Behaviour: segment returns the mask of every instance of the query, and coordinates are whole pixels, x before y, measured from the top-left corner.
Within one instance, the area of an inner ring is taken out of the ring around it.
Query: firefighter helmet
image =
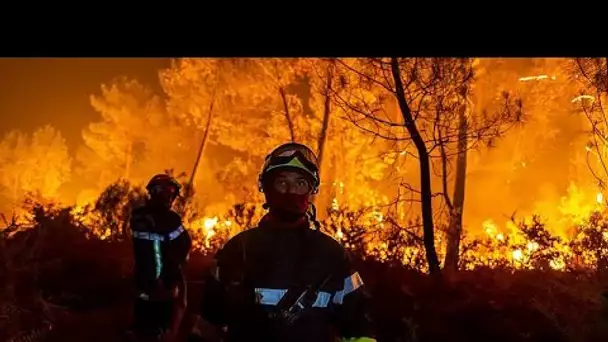
[[[169,194],[171,199],[175,199],[179,194],[181,186],[177,180],[171,176],[166,174],[157,174],[149,181],[146,187],[147,190],[150,195],[153,196],[160,194]]]
[[[259,188],[263,193],[263,187],[266,177],[273,171],[281,169],[292,169],[302,171],[312,179],[312,183],[313,193],[317,193],[319,188],[320,182],[318,160],[313,151],[305,145],[297,143],[286,143],[275,148],[271,153],[266,156],[263,168],[260,174],[258,184]]]

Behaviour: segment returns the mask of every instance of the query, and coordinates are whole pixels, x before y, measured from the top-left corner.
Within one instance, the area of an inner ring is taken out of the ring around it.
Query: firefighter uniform
[[[142,335],[161,335],[170,328],[177,299],[185,289],[185,281],[182,269],[187,259],[191,246],[191,239],[184,227],[180,216],[169,208],[176,194],[168,190],[168,195],[164,196],[167,188],[166,184],[173,185],[172,180],[164,175],[156,176],[150,183],[149,191],[154,184],[161,183],[158,192],[152,191],[152,200],[142,207],[133,210],[130,222],[132,237],[134,257],[134,278],[136,294],[134,306],[134,316],[133,327],[136,332]]]
[[[226,341],[291,341],[296,342],[331,341],[335,333],[344,338],[359,338],[373,335],[371,323],[366,310],[366,295],[360,275],[352,269],[349,259],[343,248],[331,237],[319,231],[310,229],[307,223],[292,229],[281,229],[263,221],[259,227],[242,232],[229,241],[216,255],[217,265],[214,276],[208,279],[203,294],[201,317],[211,323],[220,326],[227,326]],[[318,290],[318,294],[311,308],[291,326],[282,325],[273,318],[274,311],[281,298],[299,278],[305,284],[317,283],[329,275],[330,279]],[[297,268],[300,256],[305,258]]]

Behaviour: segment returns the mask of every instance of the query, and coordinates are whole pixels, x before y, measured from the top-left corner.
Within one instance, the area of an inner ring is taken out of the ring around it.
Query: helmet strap
[[[319,230],[321,226],[320,222],[317,219],[317,210],[315,205],[313,204],[315,203],[310,202],[309,205],[309,209],[307,212],[307,216],[310,222],[312,222],[316,230]]]

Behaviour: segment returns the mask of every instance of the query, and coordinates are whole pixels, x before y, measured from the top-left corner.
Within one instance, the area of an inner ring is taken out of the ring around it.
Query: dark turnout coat
[[[336,333],[342,337],[372,337],[371,327],[366,310],[366,299],[361,278],[352,268],[346,253],[339,243],[325,233],[309,229],[307,222],[297,227],[284,228],[275,226],[263,219],[259,227],[242,232],[230,240],[216,255],[217,267],[205,284],[201,312],[201,317],[210,323],[227,328],[226,342],[247,341],[267,341],[316,342],[331,341]],[[288,326],[272,318],[278,303],[290,287],[297,284],[304,285],[317,284],[318,294],[314,303],[293,325]],[[324,281],[323,287],[318,286]]]
[[[152,291],[159,283],[169,287],[181,280],[181,269],[188,255],[191,245],[191,238],[183,226],[181,218],[178,214],[171,210],[163,208],[157,208],[147,205],[136,209],[132,212],[130,225],[132,230],[135,263],[134,276],[137,290],[144,292]]]
[[[147,204],[146,206],[133,210],[130,222],[134,252],[134,279],[137,297],[134,304],[134,318],[133,325],[136,330],[154,333],[167,328],[170,324],[173,305],[175,299],[173,289],[186,286],[182,269],[191,247],[191,238],[183,226],[181,218],[177,213],[166,208],[158,207]]]

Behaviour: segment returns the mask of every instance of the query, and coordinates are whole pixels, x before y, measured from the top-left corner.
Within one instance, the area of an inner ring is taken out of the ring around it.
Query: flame
[[[333,198],[332,201],[331,206],[330,206],[332,210],[337,211],[340,209],[340,208],[337,198]]]
[[[521,82],[533,81],[536,80],[536,81],[543,80],[547,79],[556,80],[557,77],[553,75],[554,76],[542,75],[536,75],[538,76],[534,76],[520,77],[519,80]]]
[[[529,252],[533,252],[537,250],[539,248],[539,244],[535,242],[531,241],[532,242],[528,242],[526,246],[527,246],[527,251]]]
[[[338,240],[342,240],[344,237],[344,235],[341,229],[338,229],[336,232],[335,236]]]
[[[485,256],[479,256],[479,258],[487,261],[488,257],[498,259],[503,258],[500,253],[508,253],[515,268],[530,268],[535,266],[529,264],[536,253],[540,252],[543,247],[538,242],[529,240],[528,237],[522,235],[517,226],[511,221],[507,221],[503,229],[500,229],[496,223],[491,219],[487,219],[482,223],[482,227],[485,234],[494,246],[492,251],[487,251]],[[571,186],[570,196],[563,197],[560,208],[563,214],[569,214],[571,222],[574,226],[589,223],[589,218],[598,213],[601,209],[603,205],[603,195],[600,191],[595,194],[593,203],[589,201],[585,202],[584,193],[574,186]],[[576,253],[567,243],[572,242],[573,236],[568,236],[562,244],[550,248],[560,256],[548,260],[548,266],[553,269],[558,270],[564,270],[567,266],[567,258],[573,258]],[[595,257],[589,254],[584,257],[584,263],[589,264],[596,262]],[[601,231],[602,238],[608,243],[608,231]],[[528,217],[523,220],[528,224],[533,222],[532,217]],[[603,229],[601,225],[596,229]],[[521,247],[510,247],[512,246],[523,246]]]
[[[518,261],[522,261],[524,257],[523,253],[521,249],[517,249],[512,251],[512,256],[513,260]]]
[[[218,234],[218,230],[229,230],[232,225],[232,221],[226,220],[221,221],[217,215],[212,217],[204,217],[188,223],[187,224],[191,233],[195,238],[194,246],[198,249],[205,250],[211,248],[211,240]]]
[[[489,235],[492,238],[496,236],[497,232],[497,228],[495,223],[490,219],[487,220],[482,223],[484,230],[488,236]]]
[[[554,259],[549,262],[550,267],[555,270],[564,270],[566,267],[566,265],[563,259]]]
[[[475,251],[468,258],[476,261],[466,264],[466,269],[473,269],[480,266],[499,266],[501,260],[508,262],[514,269],[527,269],[537,267],[535,263],[539,255],[546,252],[546,247],[524,235],[513,221],[507,221],[503,226],[499,226],[493,219],[487,218],[482,224],[483,231],[489,242],[488,249]],[[233,235],[236,227],[238,231],[242,229],[234,220],[220,215],[210,215],[194,219],[186,224],[187,228],[192,235],[194,248],[203,251],[207,251],[217,247],[221,241],[215,239],[226,239]],[[403,246],[391,244],[390,240],[382,237],[384,230],[380,229],[371,234],[374,230],[368,231],[370,235],[363,240],[365,254],[381,261],[387,261],[397,253],[400,257],[400,261],[405,264],[417,264],[421,270],[425,270],[424,257],[424,251],[420,246],[408,245]],[[554,252],[557,256],[547,259],[547,266],[555,270],[564,270],[571,265],[576,254],[567,243],[550,247],[550,256]],[[387,228],[391,226],[387,221],[387,216],[378,208],[373,208],[365,215],[359,216],[359,224],[366,225],[371,229],[375,227]],[[350,240],[348,232],[353,226],[345,217],[335,221],[340,224],[332,236],[347,248],[357,248],[357,243]],[[91,204],[72,207],[71,214],[83,225],[95,225],[100,217],[89,210]],[[581,255],[579,262],[586,265],[593,264],[596,260],[595,253],[587,252]],[[94,230],[93,236],[101,240],[108,239],[112,233],[109,228]],[[440,255],[444,253],[444,237],[439,233],[435,241]],[[595,195],[595,202],[599,205],[604,202],[602,193],[598,191]],[[608,230],[602,232],[602,237],[608,244]],[[580,192],[572,191],[571,195],[575,197],[580,196]],[[534,221],[530,218],[525,218],[527,225]],[[381,203],[386,199],[380,198],[375,203]],[[565,204],[578,202],[564,200]]]
[[[595,97],[594,97],[590,95],[579,95],[571,100],[572,103],[578,102],[584,100],[582,99],[586,99],[589,100],[593,102],[595,101]]]
[[[499,267],[500,262],[510,262],[512,267],[521,268],[542,267],[534,263],[547,248],[561,255],[548,260],[550,268],[562,270],[572,265],[571,256],[577,254],[567,243],[576,242],[581,229],[599,212],[604,210],[604,199],[590,175],[573,177],[571,170],[559,175],[568,176],[551,178],[552,174],[559,172],[558,168],[533,172],[544,160],[540,160],[541,149],[536,142],[537,137],[551,131],[543,129],[555,123],[556,129],[569,133],[579,129],[580,122],[570,122],[568,103],[596,101],[594,96],[563,90],[571,81],[556,69],[533,71],[534,76],[523,76],[511,73],[494,89],[479,97],[490,98],[496,89],[521,90],[520,82],[530,82],[524,88],[537,89],[525,94],[524,102],[540,102],[529,107],[538,125],[507,132],[499,141],[500,146],[514,147],[511,151],[507,148],[493,160],[491,153],[501,148],[495,148],[484,156],[480,163],[495,166],[504,165],[504,173],[496,176],[490,171],[487,179],[500,179],[500,185],[509,184],[507,193],[494,188],[491,181],[473,186],[467,190],[463,227],[471,239],[480,239],[489,246],[484,250],[470,251],[466,266],[469,269],[481,266]],[[364,250],[370,256],[386,261],[397,254],[402,263],[411,264],[424,259],[424,250],[410,237],[423,235],[416,221],[420,215],[419,207],[404,200],[387,210],[389,199],[394,200],[396,186],[388,180],[412,177],[403,181],[416,182],[415,153],[407,152],[408,146],[389,146],[362,139],[345,126],[334,126],[332,131],[345,131],[327,143],[332,145],[327,151],[324,168],[332,172],[323,173],[323,184],[331,185],[318,197],[328,196],[319,208],[321,215],[329,213],[323,224],[332,235],[346,247]],[[255,176],[258,169],[244,162],[229,170],[235,174],[223,175],[222,182],[217,182],[217,169],[201,175],[200,184],[215,186],[210,190],[197,184],[197,189],[204,188],[206,193],[197,197],[197,217],[185,219],[185,225],[193,237],[195,249],[206,251],[212,250],[238,232],[257,222],[254,218],[249,224],[229,213],[234,203],[254,203],[258,200],[238,193],[245,183]],[[157,148],[151,154],[143,156],[141,160],[162,160],[159,164],[134,163],[131,172],[146,174],[168,165],[175,166],[176,170],[191,169],[191,160],[165,160],[166,155],[172,155],[176,146],[185,151],[193,147],[184,137],[193,132],[177,124],[174,136],[162,137],[160,147],[145,141],[146,148]],[[115,232],[103,223],[105,218],[90,208],[99,195],[99,189],[82,191],[70,188],[77,195],[70,213],[78,225],[98,239],[109,239]],[[203,158],[206,162],[213,161],[231,149],[240,153],[251,150],[246,159],[256,163],[269,146],[254,146],[259,140],[252,139],[242,130],[233,136],[228,135],[217,139],[212,145],[223,145],[218,149],[210,145]],[[539,214],[551,234],[564,239],[564,243],[547,247],[539,240],[521,233],[519,227],[507,216],[517,208],[517,218],[532,223],[532,214]],[[116,132],[109,147],[103,141],[95,143],[103,147],[99,152],[120,151],[128,154],[131,147],[120,139],[129,132]],[[444,216],[435,220],[436,244],[440,256],[444,254],[445,235],[442,230],[446,224]],[[190,91],[186,86],[188,78],[195,79],[197,88],[201,80],[189,70],[182,70],[168,83],[186,84],[178,93]],[[585,149],[593,161],[606,155],[605,146],[586,144]],[[267,136],[284,136],[284,118],[280,117],[281,126],[277,128],[269,122]],[[578,140],[571,143],[572,149],[550,160],[558,160],[574,151],[581,155],[584,142]],[[99,187],[107,183],[108,177],[123,176],[128,170],[114,170],[108,174],[99,175]],[[394,234],[393,219],[402,227],[416,226],[407,232]],[[592,264],[595,260],[593,255],[581,253],[580,264]],[[115,166],[115,162],[99,161],[99,170],[105,171]],[[604,239],[608,242],[608,232],[602,232],[599,222],[592,230]],[[475,199],[470,195],[490,190],[492,196]],[[531,193],[548,184],[552,188],[542,195]],[[547,145],[554,147],[560,140],[549,137]],[[296,127],[317,127],[304,122],[295,122]],[[19,190],[34,190],[31,184],[24,183]],[[102,107],[118,107],[129,105],[120,102],[117,96],[115,105]],[[122,117],[120,113],[103,113],[105,117]],[[398,235],[401,243],[394,243],[390,234]],[[143,181],[135,177],[126,177],[134,184]],[[194,114],[192,126],[197,129],[198,116]],[[298,132],[302,137],[315,135],[310,132]],[[137,119],[138,124],[125,129],[140,129],[139,121],[146,121]],[[197,109],[200,104],[195,101],[187,105]],[[475,163],[470,162],[471,172],[478,172],[480,168],[473,170]],[[355,145],[369,147],[369,150],[354,148]],[[477,153],[470,153],[467,158],[474,159]],[[467,185],[476,181],[477,177],[471,177]],[[570,163],[573,169],[583,163]],[[549,94],[549,90],[561,88],[557,92]],[[228,128],[228,123],[224,122],[219,127]],[[532,180],[523,182],[527,176],[533,176]],[[519,146],[530,140],[526,148]],[[218,119],[227,114],[218,112]],[[264,89],[253,83],[252,88]],[[127,108],[122,112],[130,112],[132,108]],[[24,174],[28,168],[20,167]],[[179,108],[180,113],[189,111]],[[10,178],[11,183],[20,181]],[[388,156],[386,148],[392,149]],[[214,197],[206,194],[221,194]],[[357,234],[364,237],[355,239]],[[184,120],[166,120],[179,122]]]

